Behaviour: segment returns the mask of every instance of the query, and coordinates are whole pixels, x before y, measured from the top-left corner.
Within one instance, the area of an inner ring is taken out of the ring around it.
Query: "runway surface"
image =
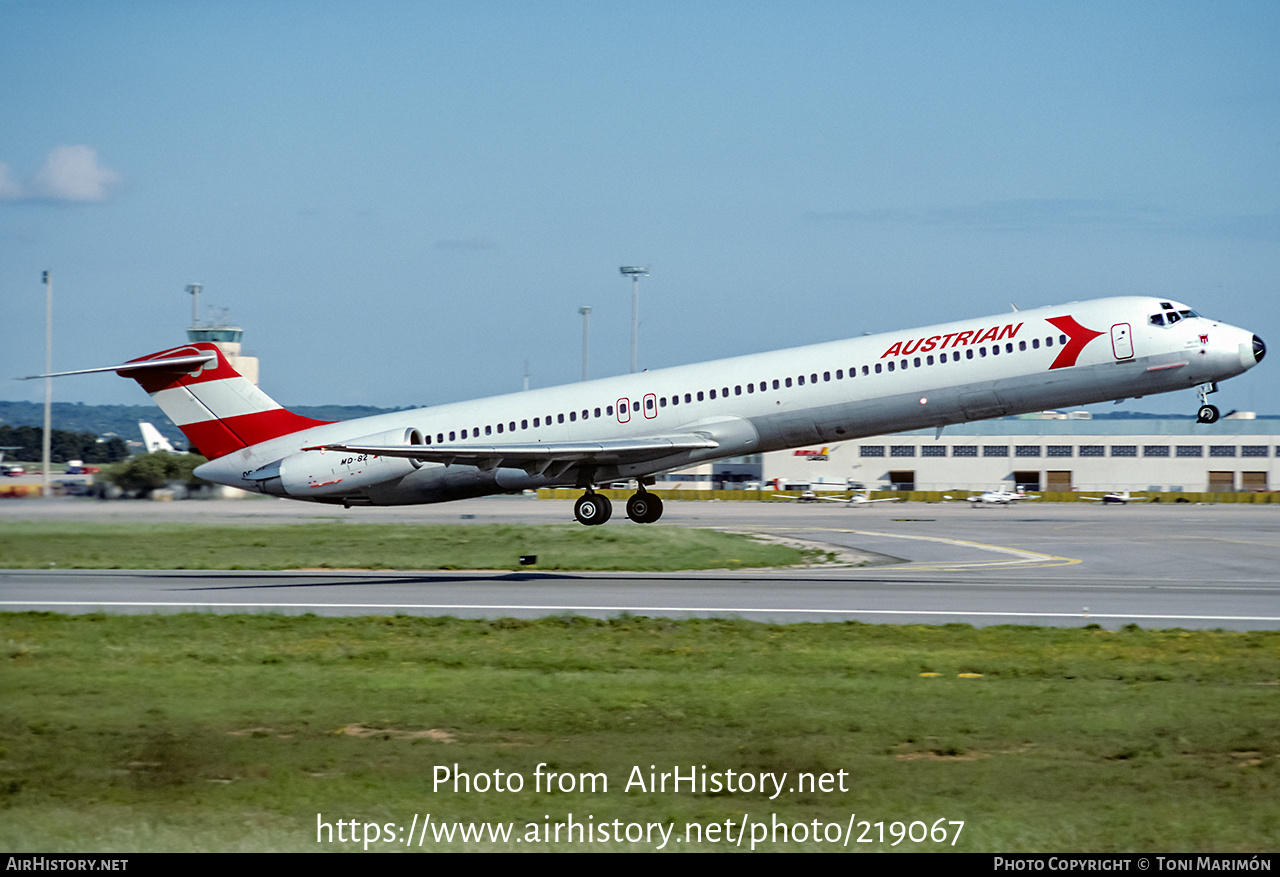
[[[1131,622],[1147,628],[1280,629],[1280,505],[1148,505],[1038,504],[972,509],[966,504],[884,504],[852,509],[834,504],[670,502],[660,526],[703,526],[791,538],[881,555],[879,564],[867,567],[676,573],[446,572],[260,572],[0,571],[0,610],[79,612],[253,611],[345,615],[392,614],[531,617],[567,613],[606,617],[621,614],[740,617],[777,622],[857,620],[872,622],[1123,626]],[[381,521],[436,523],[535,523],[571,520],[571,502],[497,497],[435,506],[392,509],[340,509],[269,499],[170,503],[24,500],[0,505],[0,535],[6,521],[47,519],[262,524],[338,518],[374,525]],[[619,517],[605,526],[637,526]]]

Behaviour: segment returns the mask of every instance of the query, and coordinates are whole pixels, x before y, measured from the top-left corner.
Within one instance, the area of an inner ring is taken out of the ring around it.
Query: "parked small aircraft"
[[[969,496],[966,501],[970,502],[975,507],[983,505],[1003,505],[1007,506],[1023,500],[1033,500],[1038,497],[1027,494],[1020,489],[1016,492],[1010,492],[1001,488],[985,492],[979,495]]]
[[[1104,504],[1126,504],[1130,502],[1135,502],[1148,501],[1151,497],[1133,497],[1128,490],[1108,493],[1102,497],[1086,496],[1081,495],[1078,499],[1092,501],[1098,501]]]

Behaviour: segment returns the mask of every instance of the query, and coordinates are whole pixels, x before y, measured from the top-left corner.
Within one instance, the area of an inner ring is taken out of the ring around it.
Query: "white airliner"
[[[634,478],[639,489],[626,503],[627,516],[638,523],[655,522],[663,512],[659,498],[645,490],[656,473],[710,460],[1198,387],[1201,422],[1214,422],[1218,410],[1204,400],[1220,381],[1244,372],[1262,360],[1266,347],[1254,333],[1201,317],[1185,305],[1155,298],[1125,297],[1088,301],[646,372],[330,424],[288,412],[236,372],[213,344],[194,343],[95,371],[112,371],[137,380],[208,461],[195,472],[208,481],[277,496],[354,506],[426,503],[543,487],[575,486],[585,491],[574,507],[578,522],[597,525],[609,519],[613,506],[594,486]]]
[[[163,451],[171,454],[176,452],[171,443],[149,422],[139,422],[139,426],[143,439],[144,444],[148,453]]]

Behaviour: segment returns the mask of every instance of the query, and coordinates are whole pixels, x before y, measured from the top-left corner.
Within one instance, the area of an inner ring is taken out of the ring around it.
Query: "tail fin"
[[[133,360],[115,369],[118,375],[135,379],[186,436],[192,450],[214,459],[263,441],[327,423],[298,415],[285,409],[237,372],[213,343],[199,342],[163,351]]]

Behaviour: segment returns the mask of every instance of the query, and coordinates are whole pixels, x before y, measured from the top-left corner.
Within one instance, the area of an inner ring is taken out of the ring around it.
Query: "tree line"
[[[88,464],[104,464],[122,461],[130,458],[129,450],[124,440],[117,435],[101,441],[96,434],[89,432],[75,432],[53,429],[51,433],[51,462],[65,463],[76,458]],[[42,461],[43,428],[31,426],[0,426],[0,445],[18,448],[5,453],[5,460],[28,462]]]

